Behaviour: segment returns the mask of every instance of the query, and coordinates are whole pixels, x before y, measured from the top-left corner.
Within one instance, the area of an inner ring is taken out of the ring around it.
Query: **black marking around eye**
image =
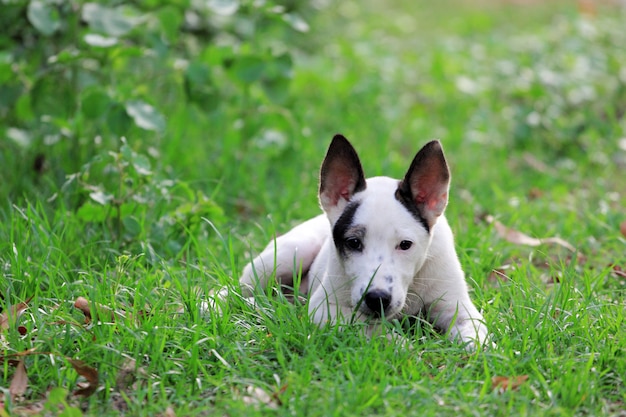
[[[348,204],[339,218],[335,224],[333,228],[333,238],[335,246],[338,250],[340,254],[345,255],[345,249],[344,242],[347,236],[349,230],[353,224],[355,214],[360,205],[360,202],[356,201]]]
[[[430,234],[431,228],[428,222],[422,215],[411,194],[410,190],[408,189],[401,183],[399,187],[395,193],[395,197],[413,216],[420,224],[422,224],[426,231]]]

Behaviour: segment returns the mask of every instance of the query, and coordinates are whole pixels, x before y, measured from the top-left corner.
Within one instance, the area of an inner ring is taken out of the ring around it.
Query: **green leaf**
[[[69,406],[64,407],[62,411],[58,414],[58,417],[83,417],[83,413],[82,412],[78,407],[71,406],[67,405]]]
[[[185,72],[185,80],[184,85],[187,96],[191,102],[196,103],[202,106],[204,110],[212,110],[216,109],[219,103],[219,91],[214,85],[211,76],[209,68],[206,64],[196,61],[192,61],[188,66]]]
[[[140,100],[133,100],[127,102],[125,106],[127,113],[134,121],[137,126],[145,130],[160,131],[165,130],[165,117],[150,105]]]
[[[72,89],[71,83],[67,82],[65,77],[62,74],[48,73],[39,77],[35,82],[30,92],[32,101],[31,102],[33,111],[37,117],[47,115],[64,119],[68,119],[72,113],[76,98],[75,92]]]
[[[138,174],[144,176],[151,175],[151,165],[149,160],[147,156],[140,154],[134,153],[132,159],[132,163],[135,170]]]
[[[120,148],[120,153],[123,158],[123,161],[130,163],[131,163],[133,158],[134,152],[130,146],[128,144],[124,143]]]
[[[240,2],[237,0],[208,0],[206,3],[207,7],[214,13],[223,16],[230,16],[236,13],[240,6]]]
[[[122,219],[122,222],[124,226],[126,233],[132,237],[138,236],[141,233],[142,229],[140,224],[134,216],[127,216]]]
[[[262,80],[261,85],[267,96],[274,102],[278,104],[284,104],[289,96],[289,90],[291,82],[293,62],[290,54],[285,53],[276,57],[268,62],[266,72]]]
[[[127,113],[125,107],[118,103],[114,103],[107,113],[106,120],[106,124],[113,133],[118,136],[122,136],[127,133],[132,124],[132,120]]]
[[[117,38],[113,37],[108,37],[97,34],[86,34],[84,37],[84,41],[91,46],[103,48],[108,48],[113,46],[117,44],[118,42]]]
[[[104,222],[107,218],[109,210],[109,207],[98,204],[89,201],[85,203],[77,210],[76,215],[78,219],[87,222]]]
[[[11,53],[5,52],[0,52],[0,85],[12,80],[15,78],[12,67],[13,63],[13,57]]]
[[[184,20],[183,16],[179,9],[173,6],[169,5],[158,10],[157,15],[162,31],[166,39],[171,43],[176,42],[180,33],[180,28]]]
[[[32,141],[32,138],[30,133],[24,130],[16,128],[11,127],[6,130],[6,136],[18,145],[24,148],[29,147]]]
[[[31,24],[41,33],[47,36],[51,35],[60,28],[60,23],[58,11],[53,7],[45,2],[37,0],[31,0],[28,6],[27,16]]]
[[[113,199],[113,195],[104,192],[100,190],[98,191],[90,192],[89,197],[96,202],[102,205],[106,205]]]
[[[59,387],[55,387],[50,390],[47,395],[47,404],[54,405],[59,405],[64,403],[66,399],[68,392],[66,389]]]
[[[265,61],[261,58],[257,56],[244,56],[237,59],[232,66],[231,70],[235,77],[236,78],[244,83],[249,84],[256,82],[261,79],[264,73],[266,65]]]
[[[83,115],[90,119],[95,119],[103,116],[111,104],[111,100],[107,94],[99,87],[95,87],[84,90],[81,96],[81,108]]]
[[[284,78],[276,78],[274,79],[263,80],[261,86],[263,90],[269,99],[273,102],[277,104],[285,104],[289,96],[289,91],[291,83],[291,80]]]
[[[308,23],[299,15],[295,13],[287,13],[282,15],[283,20],[289,24],[293,29],[299,32],[305,33],[309,31],[310,27]]]
[[[83,58],[80,51],[70,47],[65,49],[61,51],[56,55],[51,56],[48,61],[50,63],[65,64],[69,64],[77,61],[78,60]]]
[[[35,117],[32,109],[32,105],[31,96],[28,94],[22,94],[18,99],[15,105],[15,111],[16,115],[21,121],[25,121],[27,122],[32,121]]]
[[[142,20],[131,15],[133,9],[121,6],[115,8],[111,8],[95,3],[85,3],[82,12],[82,17],[94,31],[103,33],[113,37],[118,37],[123,36],[132,30]]]

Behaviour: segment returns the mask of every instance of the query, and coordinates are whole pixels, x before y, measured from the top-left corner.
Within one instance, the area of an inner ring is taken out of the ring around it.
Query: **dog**
[[[242,296],[251,297],[259,291],[264,291],[274,277],[281,286],[293,288],[309,296],[308,307],[309,316],[316,324],[334,323],[342,326],[355,320],[365,322],[364,328],[368,336],[380,334],[381,321],[412,317],[422,314],[438,329],[448,334],[449,338],[464,343],[470,350],[485,343],[488,333],[481,314],[470,299],[463,271],[455,250],[452,231],[444,215],[448,200],[450,173],[440,142],[435,140],[428,143],[417,153],[402,180],[385,177],[365,178],[357,152],[345,137],[338,133],[332,140],[320,170],[319,201],[324,213],[301,224],[274,240],[244,268],[240,281]]]

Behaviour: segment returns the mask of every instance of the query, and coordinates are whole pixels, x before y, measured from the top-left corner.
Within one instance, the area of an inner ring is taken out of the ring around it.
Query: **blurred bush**
[[[130,136],[129,142],[137,149],[142,142],[157,143],[167,133],[170,116],[177,109],[195,108],[203,114],[228,114],[230,118],[246,115],[265,103],[281,107],[288,100],[293,58],[299,34],[309,31],[304,16],[312,12],[308,2],[298,0],[285,2],[241,0],[164,0],[87,2],[76,0],[44,0],[16,1],[4,0],[0,17],[0,118],[0,133],[8,139],[0,143],[0,161],[3,179],[0,191],[3,200],[20,198],[43,171],[51,169],[53,182],[62,183],[66,174],[76,172],[102,149],[118,149],[121,136]]]
[[[176,179],[175,170],[185,166],[185,154],[230,152],[223,158],[232,162],[234,154],[245,148],[245,140],[261,134],[262,107],[272,107],[275,114],[287,113],[294,54],[301,35],[309,30],[305,17],[314,10],[305,0],[272,1],[268,0],[156,0],[87,2],[79,0],[2,0],[0,19],[0,166],[0,212],[14,205],[19,207],[38,200],[49,210],[64,210],[85,228],[84,238],[119,242],[119,246],[150,254],[179,254],[187,233],[210,233],[210,224],[225,221],[221,207],[207,195],[213,191]],[[163,146],[174,144],[165,155]],[[179,160],[174,170],[169,164]],[[212,123],[216,129],[207,132]]]

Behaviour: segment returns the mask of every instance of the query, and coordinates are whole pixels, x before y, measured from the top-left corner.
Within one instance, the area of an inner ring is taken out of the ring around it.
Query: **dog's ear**
[[[447,204],[450,178],[450,172],[440,142],[435,140],[428,143],[416,154],[404,178],[399,185],[396,196],[399,200],[427,226],[428,230],[434,225],[437,219],[443,212]]]
[[[333,212],[340,213],[354,194],[365,189],[366,185],[365,178],[359,158],[355,150],[348,140],[343,135],[337,134],[333,138],[321,167],[320,176],[319,197],[321,206],[330,217],[334,217]]]

